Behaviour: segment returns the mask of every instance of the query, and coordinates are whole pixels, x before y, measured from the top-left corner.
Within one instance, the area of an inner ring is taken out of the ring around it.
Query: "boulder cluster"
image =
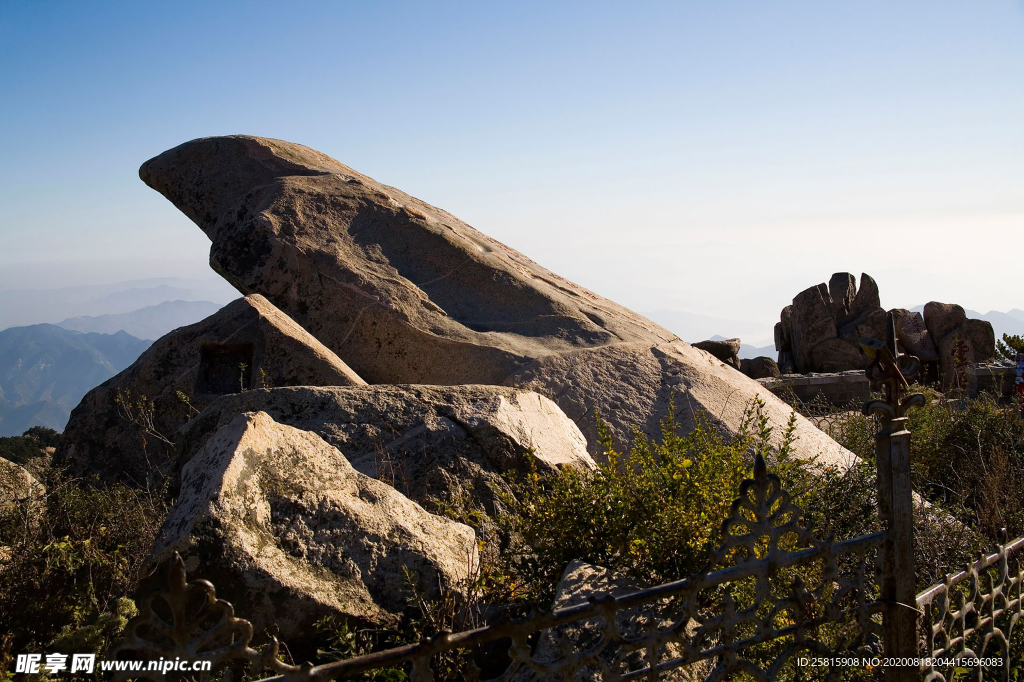
[[[865,273],[861,275],[859,289],[853,274],[834,273],[827,285],[822,283],[802,291],[782,310],[779,321],[775,326],[775,345],[779,353],[778,366],[783,374],[794,373],[837,372],[863,369],[868,361],[860,347],[861,338],[886,339],[887,312],[880,306],[879,291],[874,279]],[[929,302],[922,313],[903,309],[893,309],[896,337],[902,351],[916,356],[924,363],[926,380],[940,380],[945,388],[956,380],[957,369],[968,364],[990,362],[995,357],[995,339],[991,324],[986,321],[968,318],[960,305]]]
[[[671,403],[683,429],[703,420],[726,435],[738,431],[749,402],[760,396],[766,417],[780,436],[792,409],[728,364],[631,311],[569,282],[450,215],[306,147],[273,139],[233,136],[190,141],[143,164],[139,176],[193,220],[211,240],[210,264],[244,296],[200,323],[175,330],[153,344],[132,366],[88,394],[73,412],[54,462],[83,474],[143,485],[157,477],[169,482],[174,504],[148,560],[153,566],[179,551],[191,572],[210,579],[253,623],[288,639],[325,614],[378,624],[398,618],[404,570],[416,574],[422,594],[465,589],[478,563],[476,530],[431,510],[471,509],[492,518],[500,513],[510,481],[534,471],[544,476],[565,467],[594,468],[604,455],[596,437],[599,414],[620,444],[639,434],[655,437]],[[796,454],[825,465],[846,466],[856,458],[801,417],[796,426]],[[812,341],[800,322],[798,347]]]

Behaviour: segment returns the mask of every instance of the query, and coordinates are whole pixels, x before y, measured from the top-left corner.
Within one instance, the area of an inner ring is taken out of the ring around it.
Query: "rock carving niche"
[[[206,343],[201,346],[199,369],[197,374],[195,394],[219,395],[240,392],[244,389],[252,389],[252,378],[254,349],[252,343],[234,344]]]

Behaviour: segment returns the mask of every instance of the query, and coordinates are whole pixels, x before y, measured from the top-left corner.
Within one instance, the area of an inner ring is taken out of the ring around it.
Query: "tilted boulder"
[[[97,474],[102,478],[122,478],[142,482],[156,470],[174,472],[174,452],[148,430],[172,441],[176,431],[206,404],[222,395],[264,386],[315,385],[365,385],[364,381],[331,351],[262,296],[254,294],[235,301],[200,322],[174,330],[154,343],[128,368],[87,394],[72,413],[54,462],[69,465],[78,473]]]
[[[634,422],[655,436],[660,415],[641,411],[653,406],[663,408],[671,390],[689,414],[708,415],[729,432],[739,428],[744,404],[759,394],[772,405],[769,416],[780,432],[790,411],[755,382],[735,372],[708,371],[709,359],[654,323],[560,277],[441,210],[377,182],[310,148],[278,140],[235,136],[192,140],[143,164],[139,176],[163,194],[203,229],[211,241],[210,264],[241,292],[263,294],[344,359],[360,376],[372,383],[419,384],[501,384],[531,387],[554,400],[590,437],[595,411],[600,411],[618,438],[630,439]],[[798,452],[810,456],[819,454],[803,448],[813,427],[801,422]],[[604,378],[604,383],[577,383],[569,376],[589,373]],[[615,406],[643,390],[632,409],[617,412]],[[633,355],[643,364],[640,368],[618,363]]]
[[[541,474],[550,474],[565,466],[587,469],[595,467],[581,432],[553,402],[533,392],[506,387],[467,385],[451,387],[374,385],[354,387],[303,387],[256,390],[224,397],[214,402],[184,429],[181,440],[182,459],[189,461],[211,436],[241,413],[262,411],[278,422],[317,434],[338,450],[363,474],[381,479],[416,501],[430,505],[449,505],[472,501],[492,516],[502,507],[497,491],[509,491],[503,475],[508,474],[520,478],[536,468]]]
[[[264,413],[239,414],[213,434],[182,470],[182,492],[164,523],[148,562],[159,565],[179,551],[190,573],[215,583],[219,596],[232,602],[241,616],[252,621],[258,634],[268,630],[293,645],[308,637],[311,626],[324,615],[341,616],[357,623],[394,624],[406,605],[403,595],[406,571],[415,577],[418,590],[428,598],[438,597],[438,590],[463,591],[477,563],[476,533],[468,526],[431,514],[389,486],[355,471],[343,455],[316,435],[277,423]]]
[[[703,350],[730,366],[740,370],[740,361],[738,355],[741,344],[741,340],[737,338],[722,340],[706,340],[692,344],[693,347]]]

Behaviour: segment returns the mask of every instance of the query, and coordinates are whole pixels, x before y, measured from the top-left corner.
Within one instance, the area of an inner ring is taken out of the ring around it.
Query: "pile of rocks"
[[[778,364],[782,373],[824,373],[863,369],[868,361],[860,348],[860,339],[866,337],[885,339],[887,314],[880,304],[878,286],[866,272],[861,275],[859,290],[851,273],[835,273],[827,285],[823,283],[802,291],[782,311],[775,329],[775,342],[779,355]],[[948,387],[957,379],[957,367],[993,361],[995,354],[995,339],[991,323],[982,320],[968,319],[963,308],[958,305],[931,302],[924,306],[924,314],[901,309],[893,309],[897,339],[903,352],[917,356],[925,366],[925,379],[942,381],[943,386]]]
[[[441,210],[373,180],[310,148],[277,140],[236,136],[194,140],[144,163],[139,175],[198,224],[211,241],[210,264],[245,296],[207,319],[157,340],[131,367],[88,394],[73,412],[55,461],[85,474],[140,484],[168,475],[175,504],[148,561],[157,564],[174,551],[182,552],[191,573],[212,578],[241,613],[288,639],[326,613],[381,625],[397,618],[396,590],[403,564],[416,570],[423,594],[464,588],[477,561],[474,529],[424,509],[429,502],[454,500],[493,515],[501,512],[502,487],[529,467],[534,452],[542,474],[564,467],[592,468],[604,455],[595,436],[598,412],[621,444],[639,432],[656,438],[672,395],[683,428],[705,419],[725,434],[738,431],[749,402],[759,396],[779,438],[792,410],[756,382],[736,371],[738,342],[725,344],[731,360],[692,346],[642,316],[567,281]],[[796,455],[844,467],[856,458],[801,417],[796,424]]]

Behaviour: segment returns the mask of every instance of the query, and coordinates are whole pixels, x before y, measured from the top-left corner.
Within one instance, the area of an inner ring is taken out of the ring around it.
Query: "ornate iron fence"
[[[917,371],[917,358],[897,355],[891,318],[887,343],[868,339],[862,344],[872,361],[867,374],[884,398],[864,404],[864,413],[877,415],[881,427],[876,437],[878,504],[885,531],[844,541],[819,537],[760,455],[755,460],[752,479],[744,481],[723,527],[724,542],[705,569],[685,579],[619,596],[599,595],[578,606],[501,621],[469,631],[440,634],[414,644],[318,666],[286,664],[279,659],[276,639],[260,649],[252,648],[253,625],[235,616],[231,604],[217,598],[213,584],[201,580],[187,582],[182,558],[176,556],[166,585],[140,599],[140,614],[128,624],[114,655],[130,653],[133,658],[200,659],[212,661],[214,670],[247,668],[249,675],[266,670],[276,674],[265,681],[306,682],[340,679],[386,669],[405,669],[413,682],[433,681],[433,663],[446,654],[508,640],[508,665],[494,681],[704,679],[712,682],[745,675],[755,680],[794,679],[837,679],[871,670],[891,681],[946,680],[965,672],[980,681],[986,668],[1005,680],[1010,680],[1010,640],[1022,610],[1022,538],[1003,543],[994,554],[981,557],[964,571],[915,595],[909,447],[906,412],[923,401],[919,394],[909,394],[907,378]],[[165,679],[160,673],[122,673],[115,678],[142,677]],[[480,680],[481,672],[472,668],[466,678]]]

